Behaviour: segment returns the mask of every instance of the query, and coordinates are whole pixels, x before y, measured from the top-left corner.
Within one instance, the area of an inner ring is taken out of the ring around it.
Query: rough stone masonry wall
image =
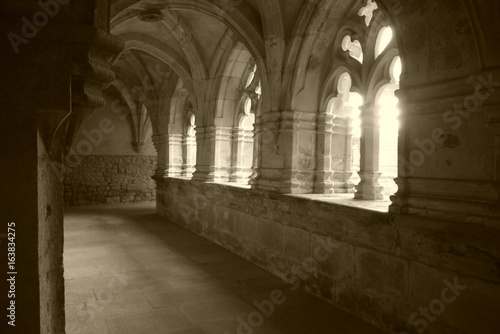
[[[152,179],[156,166],[156,157],[152,156],[88,156],[83,158],[82,162],[74,169],[69,173],[65,175],[64,188],[64,196],[65,204],[74,206],[83,205],[130,203],[148,201],[154,201],[156,196],[155,183]]]
[[[343,309],[392,333],[497,333],[500,326],[500,243],[500,234],[497,229],[471,224],[430,220],[412,216],[397,216],[291,196],[177,179],[166,179],[158,182],[157,200],[159,213],[168,219],[182,225],[283,278],[294,266],[303,268],[303,260],[314,256],[314,251],[323,244],[329,244],[335,249],[328,259],[309,269],[311,273],[302,281],[309,291]],[[420,315],[422,308],[427,309],[428,315]],[[409,323],[416,327],[409,329]]]

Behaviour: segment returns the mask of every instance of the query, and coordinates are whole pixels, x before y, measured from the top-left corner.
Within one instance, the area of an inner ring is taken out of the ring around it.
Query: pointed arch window
[[[183,139],[183,160],[182,175],[183,177],[192,178],[194,171],[195,173],[196,158],[197,152],[196,129],[196,118],[192,106],[190,106],[189,111],[186,117],[185,125],[185,129]]]
[[[397,176],[399,123],[398,119],[399,113],[398,100],[394,92],[399,89],[399,82],[403,67],[394,39],[395,33],[388,23],[388,18],[385,12],[378,10],[375,2],[369,0],[359,9],[357,17],[347,17],[345,26],[340,29],[334,47],[334,52],[347,54],[358,61],[360,65],[350,61],[348,57],[334,57],[332,72],[325,82],[326,86],[322,98],[323,112],[319,118],[318,134],[317,181],[315,185],[315,193],[355,193],[354,197],[358,199],[371,200],[387,199],[398,190],[394,180]],[[353,40],[352,36],[360,36],[358,40]]]

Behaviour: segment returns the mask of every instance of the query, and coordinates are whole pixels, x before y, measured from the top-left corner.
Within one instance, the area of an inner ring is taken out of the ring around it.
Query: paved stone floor
[[[293,292],[279,279],[210,242],[172,223],[166,221],[155,214],[154,203],[144,204],[82,207],[68,209],[65,218],[65,252],[64,256],[65,272],[67,334],[82,333],[100,334],[104,333],[137,334],[171,333],[182,334],[212,333],[217,334],[247,334],[260,333],[307,334],[324,333],[355,334],[382,333],[350,315],[304,292]],[[254,303],[263,303],[262,312]],[[268,302],[273,295],[278,304]]]

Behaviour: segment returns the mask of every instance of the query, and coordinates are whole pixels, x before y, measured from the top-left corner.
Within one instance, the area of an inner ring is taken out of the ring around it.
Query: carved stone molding
[[[111,62],[124,48],[124,43],[118,38],[103,31],[94,28],[86,30],[83,40],[79,40],[74,46],[74,52],[72,74],[72,101],[74,106],[78,105],[96,108],[104,107],[105,101],[102,95],[103,90],[115,79],[115,74],[111,68]]]
[[[132,144],[135,150],[138,154],[142,154],[144,150],[147,137],[150,132],[151,126],[151,120],[146,108],[144,105],[137,105],[136,110],[133,110],[130,116],[130,121],[132,126],[133,140]]]
[[[52,159],[60,161],[66,149],[71,146],[81,121],[81,114],[85,111],[96,109],[104,106],[106,102],[101,92],[116,78],[111,68],[111,63],[114,57],[123,50],[124,44],[120,39],[94,27],[78,26],[78,32],[73,40],[68,40],[68,35],[61,35],[61,46],[70,43],[72,51],[71,84],[71,99],[72,107],[70,111],[40,111],[39,118],[42,138]],[[72,27],[71,31],[77,28]]]
[[[405,87],[397,93],[404,108],[402,118],[402,129],[408,129],[405,136],[400,136],[400,156],[399,177],[395,180],[400,190],[391,198],[392,204],[389,211],[398,214],[415,214],[449,220],[500,226],[500,112],[500,70],[494,69],[472,74],[466,77],[419,87]],[[440,149],[447,155],[450,175],[441,172],[445,166],[432,149],[424,156],[422,146],[417,143],[427,142],[428,147],[435,145],[436,151]],[[464,165],[468,161],[472,164],[477,164],[477,168],[465,170]],[[427,137],[417,130],[424,127],[431,129]],[[477,161],[478,152],[483,152],[484,161]],[[443,143],[435,133],[444,135]],[[417,154],[424,158],[421,162],[416,160]],[[440,166],[441,168],[429,168],[429,166]]]

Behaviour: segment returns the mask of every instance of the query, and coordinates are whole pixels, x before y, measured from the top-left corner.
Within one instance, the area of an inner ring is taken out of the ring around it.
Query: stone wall
[[[474,224],[441,221],[405,215],[393,215],[293,196],[176,179],[166,179],[158,182],[157,199],[159,213],[170,220],[180,224],[292,283],[298,281],[314,294],[355,315],[391,333],[496,333],[500,327],[500,319],[497,315],[500,304],[500,232],[496,229]],[[331,252],[326,260],[324,254],[329,248]]]
[[[151,201],[155,200],[155,184],[151,177],[153,176],[156,166],[156,157],[152,156],[88,156],[83,158],[82,162],[70,172],[65,175],[64,186],[64,196],[65,204],[70,205],[86,205],[105,204],[128,203]]]

